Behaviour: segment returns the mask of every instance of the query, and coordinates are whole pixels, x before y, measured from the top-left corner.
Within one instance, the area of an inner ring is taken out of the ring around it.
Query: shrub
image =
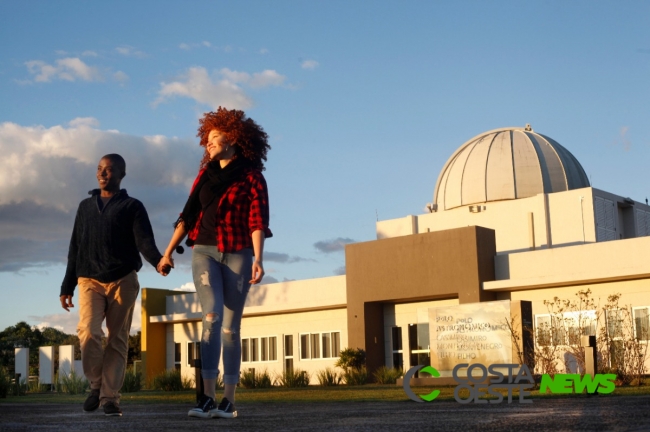
[[[170,370],[166,370],[155,376],[153,380],[153,386],[154,390],[171,391],[176,391],[189,390],[194,388],[194,381],[190,378],[182,377],[180,371],[175,369]]]
[[[372,374],[376,383],[381,384],[395,384],[398,378],[403,377],[403,369],[390,368],[383,366],[378,369]]]
[[[12,381],[10,376],[6,368],[0,366],[0,398],[6,398],[10,390],[12,385]]]
[[[317,372],[317,378],[321,386],[332,386],[339,385],[342,379],[341,375],[337,371],[327,368]]]
[[[335,365],[345,370],[352,369],[359,369],[365,365],[366,359],[366,352],[362,349],[359,348],[355,349],[350,348],[346,348],[340,352],[340,356]]]
[[[362,385],[367,383],[368,377],[368,373],[366,368],[367,367],[363,366],[358,369],[351,368],[345,371],[343,375],[343,379],[347,385]]]
[[[294,369],[290,370],[286,370],[276,378],[276,384],[283,387],[307,387],[310,382],[310,375],[305,371],[298,369]]]
[[[126,371],[123,385],[120,391],[124,393],[137,392],[141,390],[142,386],[142,373],[135,371],[133,367],[129,367]]]
[[[265,370],[261,372],[256,373],[254,369],[251,368],[243,372],[240,380],[240,384],[245,388],[251,389],[254,388],[268,388],[272,387],[273,383],[268,371]]]
[[[255,388],[255,370],[253,369],[248,369],[244,371],[243,370],[240,380],[240,385],[245,388],[250,389]]]
[[[89,383],[83,375],[77,375],[73,370],[69,374],[65,373],[57,374],[58,391],[64,393],[71,394],[69,395],[83,394],[89,386]]]

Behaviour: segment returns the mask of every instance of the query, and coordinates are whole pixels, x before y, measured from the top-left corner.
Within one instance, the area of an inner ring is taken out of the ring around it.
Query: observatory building
[[[268,371],[271,377],[291,368],[309,372],[315,385],[317,372],[335,364],[339,351],[347,347],[365,349],[369,372],[383,366],[408,368],[428,361],[431,351],[428,330],[430,309],[503,300],[528,301],[531,305],[536,346],[554,344],[561,348],[571,342],[571,336],[596,332],[595,326],[566,314],[569,330],[546,339],[539,330],[553,320],[543,301],[557,298],[574,301],[577,292],[589,290],[602,307],[610,294],[621,294],[619,305],[630,312],[636,338],[648,340],[650,321],[650,206],[591,186],[580,162],[562,145],[528,126],[490,130],[467,141],[453,153],[440,172],[427,213],[376,222],[376,240],[346,245],[346,275],[252,286],[242,320],[242,370]],[[197,294],[149,288],[142,289],[142,360],[148,379],[164,369],[178,368],[183,374],[193,375],[192,360],[197,357],[201,331],[201,315]],[[618,310],[611,310],[605,315],[606,331],[617,331]]]

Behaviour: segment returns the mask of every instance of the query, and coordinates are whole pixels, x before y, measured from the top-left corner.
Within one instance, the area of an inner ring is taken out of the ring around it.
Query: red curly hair
[[[200,145],[206,147],[208,136],[211,131],[215,129],[221,132],[225,137],[228,142],[235,146],[236,153],[236,157],[242,157],[250,161],[253,167],[262,171],[264,170],[264,163],[267,159],[267,152],[271,148],[268,142],[268,135],[255,121],[247,117],[243,111],[239,110],[229,110],[220,106],[216,112],[207,112],[199,121],[199,125],[197,137],[200,137]],[[206,166],[210,160],[210,156],[206,148],[200,166],[202,168]]]

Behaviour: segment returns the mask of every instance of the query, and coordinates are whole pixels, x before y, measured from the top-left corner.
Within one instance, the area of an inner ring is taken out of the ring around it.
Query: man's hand
[[[260,282],[262,279],[265,273],[264,271],[262,262],[255,259],[252,265],[252,278],[249,282],[252,284],[256,284]]]
[[[69,308],[75,307],[74,306],[72,302],[72,295],[60,295],[60,300],[62,308],[69,312]]]
[[[161,274],[163,276],[167,276],[171,270],[174,266],[174,262],[172,258],[171,257],[163,256],[160,260],[156,268],[157,272]]]

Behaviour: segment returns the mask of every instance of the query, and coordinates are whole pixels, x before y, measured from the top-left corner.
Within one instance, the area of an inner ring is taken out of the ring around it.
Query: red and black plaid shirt
[[[235,252],[247,248],[252,248],[252,232],[259,230],[263,230],[266,238],[272,237],[272,233],[268,227],[269,223],[269,211],[268,192],[266,182],[261,172],[255,169],[249,169],[244,178],[235,182],[225,191],[218,204],[216,218],[216,241],[218,250],[224,253]],[[202,212],[195,226],[189,231],[188,236],[191,240],[195,240],[198,234],[203,214]],[[193,192],[204,170],[201,169],[192,187]]]

